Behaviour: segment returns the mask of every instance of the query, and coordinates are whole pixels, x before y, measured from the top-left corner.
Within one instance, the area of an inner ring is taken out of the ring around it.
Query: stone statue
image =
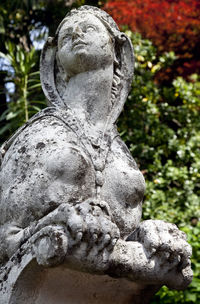
[[[125,279],[143,286],[155,286],[158,290],[163,284],[176,289],[184,289],[191,282],[192,274],[190,266],[191,249],[184,234],[175,225],[160,221],[149,220],[141,222],[142,202],[145,189],[144,178],[119,135],[115,124],[125,101],[132,81],[134,60],[132,46],[128,37],[120,31],[111,17],[100,9],[88,5],[71,11],[60,24],[54,38],[49,38],[44,47],[41,57],[41,80],[43,89],[50,105],[32,118],[9,139],[1,148],[0,192],[0,252],[1,272],[4,276],[0,299],[4,299],[2,303],[43,303],[38,300],[30,300],[30,295],[24,299],[16,287],[21,273],[35,260],[40,269],[56,269],[60,265],[73,271],[92,274]],[[49,300],[45,303],[69,303]],[[12,272],[13,266],[17,275]],[[76,303],[91,303],[88,301]]]

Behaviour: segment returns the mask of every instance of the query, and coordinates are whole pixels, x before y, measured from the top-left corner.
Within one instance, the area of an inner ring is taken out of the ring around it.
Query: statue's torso
[[[44,116],[23,130],[15,140],[5,155],[0,176],[1,190],[0,220],[1,224],[8,222],[23,228],[28,226],[33,222],[43,217],[52,211],[59,205],[66,202],[74,203],[77,201],[82,202],[89,198],[96,198],[95,170],[91,158],[87,150],[73,131],[62,122],[54,117]],[[106,164],[103,173],[104,182],[100,190],[100,199],[106,201],[109,205],[114,218],[123,236],[127,235],[138,225],[141,215],[141,207],[144,190],[144,181],[143,177],[129,153],[126,147],[118,136],[112,142],[106,160]]]

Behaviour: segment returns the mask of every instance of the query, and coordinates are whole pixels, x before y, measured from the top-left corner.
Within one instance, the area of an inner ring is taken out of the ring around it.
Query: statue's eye
[[[72,37],[71,33],[66,33],[64,37],[63,36],[63,40],[67,40],[71,39],[71,35]]]
[[[86,25],[86,31],[89,32],[96,31],[96,27],[92,25],[88,25],[87,27]]]
[[[64,35],[63,36],[60,41],[60,45],[61,47],[71,39],[71,33],[67,33]]]

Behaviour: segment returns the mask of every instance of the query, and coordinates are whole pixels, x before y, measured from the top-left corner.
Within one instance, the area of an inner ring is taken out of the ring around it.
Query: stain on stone
[[[7,273],[6,273],[3,278],[3,281],[6,281],[8,277]]]
[[[19,264],[21,263],[22,257],[20,253],[17,253],[16,257]]]
[[[36,149],[41,149],[45,147],[45,144],[43,142],[39,142],[36,147]]]
[[[20,153],[24,153],[26,150],[25,146],[21,147],[18,151]]]
[[[26,176],[24,173],[21,177],[22,182],[24,179],[25,181]]]

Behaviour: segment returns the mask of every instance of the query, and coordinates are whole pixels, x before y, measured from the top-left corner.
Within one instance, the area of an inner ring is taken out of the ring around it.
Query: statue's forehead
[[[99,19],[99,18],[92,14],[88,12],[80,12],[82,13],[74,14],[72,15],[67,18],[66,19],[61,28],[59,32],[61,32],[66,29],[70,27],[73,27],[77,25],[83,25],[88,23],[96,25],[101,28],[106,30],[105,26],[103,24]]]

